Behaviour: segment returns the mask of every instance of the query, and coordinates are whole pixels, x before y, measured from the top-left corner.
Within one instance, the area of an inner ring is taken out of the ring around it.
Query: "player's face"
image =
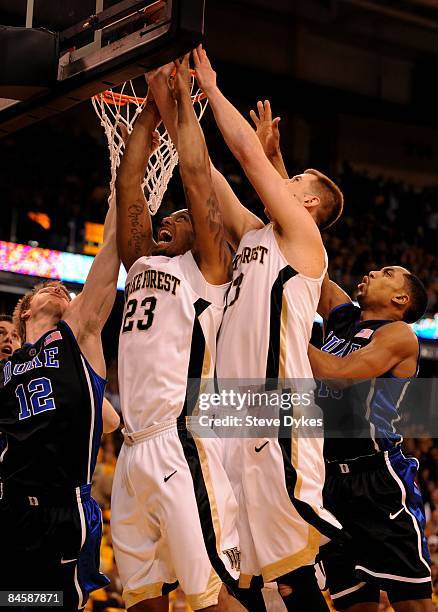
[[[61,284],[41,288],[32,298],[30,305],[30,316],[34,316],[43,312],[55,318],[61,319],[71,300],[71,298],[66,288]]]
[[[17,332],[14,326],[11,322],[7,321],[0,321],[0,359],[5,359],[9,357],[16,350],[20,347],[20,340]]]
[[[406,295],[405,278],[404,274],[409,274],[409,271],[402,267],[398,266],[388,266],[376,271],[370,271],[368,275],[364,276],[360,284],[359,282],[357,298],[361,307],[368,306],[389,306],[394,298],[399,298]]]
[[[194,232],[190,216],[187,210],[184,209],[176,212],[169,216],[163,219],[158,230],[158,236],[157,247],[154,251],[154,254],[161,254],[170,257],[182,254],[186,252],[192,248],[194,240]]]
[[[311,174],[303,174],[295,175],[295,176],[289,179],[285,179],[286,186],[294,202],[311,209],[315,207],[319,202],[319,197],[315,195],[315,184],[318,180],[317,177]],[[265,209],[265,213],[269,220],[274,221],[268,209]]]
[[[317,177],[311,174],[300,174],[285,180],[288,190],[295,199],[302,205],[306,205],[311,198],[314,197],[314,193],[317,180]]]

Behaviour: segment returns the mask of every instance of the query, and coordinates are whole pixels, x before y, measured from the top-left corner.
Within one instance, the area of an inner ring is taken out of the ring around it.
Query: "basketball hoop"
[[[122,84],[119,92],[109,89],[93,97],[91,101],[106,135],[110,154],[111,170],[111,178],[110,189],[113,194],[117,171],[125,145],[123,132],[131,133],[136,119],[143,109],[147,98],[137,96],[132,80]],[[178,163],[178,154],[163,123],[157,128],[160,135],[159,144],[150,157],[142,187],[145,193],[151,215],[156,213],[161,203],[174,169]],[[191,93],[192,101],[199,121],[202,117],[208,103],[207,98],[196,85],[194,71],[191,70]]]

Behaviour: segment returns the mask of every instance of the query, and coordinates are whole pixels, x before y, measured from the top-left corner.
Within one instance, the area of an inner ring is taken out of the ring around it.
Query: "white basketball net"
[[[126,81],[117,93],[110,89],[93,97],[92,102],[94,108],[107,137],[111,164],[111,178],[110,189],[113,194],[117,171],[125,145],[122,132],[125,128],[129,135],[132,130],[137,116],[143,110],[146,99],[137,96],[132,81]],[[161,203],[174,169],[178,163],[178,154],[162,122],[158,128],[160,135],[159,145],[150,157],[142,187],[146,197],[151,215],[156,213]],[[192,73],[191,80],[191,95],[198,121],[202,117],[209,101],[203,96],[201,91],[195,84],[195,78]]]

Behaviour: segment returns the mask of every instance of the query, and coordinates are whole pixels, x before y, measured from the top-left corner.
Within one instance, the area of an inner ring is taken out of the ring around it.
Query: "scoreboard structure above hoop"
[[[23,10],[24,3],[18,3],[13,0],[3,0],[0,16],[0,56],[4,59],[0,79],[0,137],[65,110],[107,89],[134,78],[180,56],[196,46],[202,40],[205,0],[65,0],[61,3],[43,3],[36,0],[27,0],[27,8]]]

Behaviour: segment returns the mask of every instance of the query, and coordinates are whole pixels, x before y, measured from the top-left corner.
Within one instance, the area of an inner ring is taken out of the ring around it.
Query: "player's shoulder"
[[[359,306],[355,304],[351,300],[336,304],[330,311],[328,315],[326,320],[327,324],[335,324],[341,322],[348,322],[355,323],[359,321],[361,314],[361,310]]]
[[[411,325],[403,321],[399,320],[400,321],[392,321],[381,327],[376,331],[381,335],[397,335],[401,337],[405,337],[407,339],[415,339],[417,338],[414,331],[411,326]]]
[[[246,209],[245,219],[240,232],[240,241],[247,234],[250,232],[263,229],[268,226],[258,217],[247,209]]]
[[[317,231],[308,235],[304,231],[297,237],[295,229],[292,233],[285,230],[283,226],[276,224],[272,228],[272,236],[275,240],[276,246],[288,264],[303,278],[307,281],[321,283],[326,275],[328,262],[328,258],[322,240],[321,235],[315,223],[312,221]]]
[[[410,325],[403,321],[394,321],[380,327],[374,334],[374,339],[378,341],[385,341],[396,346],[402,346],[406,350],[418,350],[418,339],[414,331]]]
[[[247,226],[241,235],[239,246],[244,242],[268,233],[272,228],[272,224],[263,224],[259,219],[257,223],[252,223]]]

